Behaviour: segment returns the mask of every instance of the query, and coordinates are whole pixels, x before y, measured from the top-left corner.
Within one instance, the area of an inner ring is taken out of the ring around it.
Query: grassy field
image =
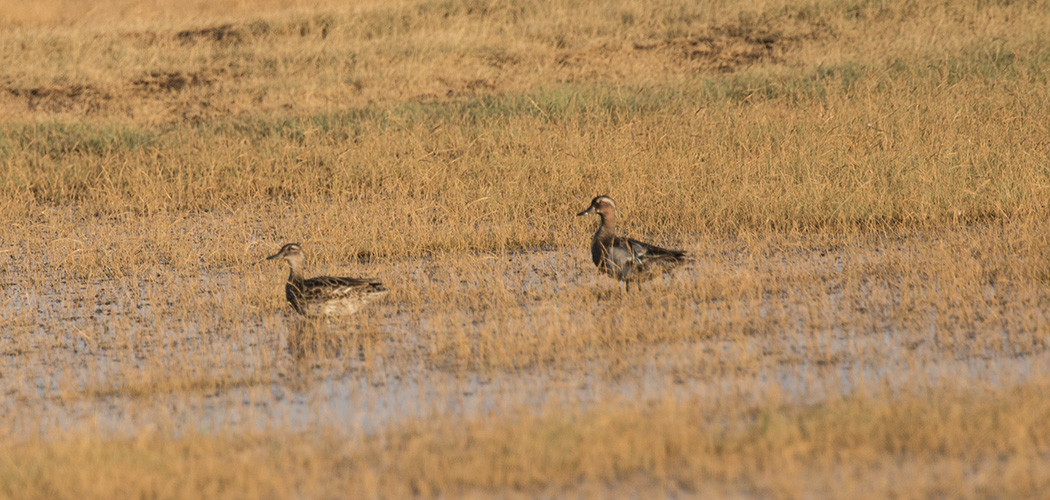
[[[1038,1],[561,1],[407,0],[399,2],[41,0],[0,2],[0,498],[748,498],[1040,498],[1050,485],[1050,217],[1050,3]],[[627,234],[694,254],[697,262],[629,293],[595,272],[587,250],[596,220],[573,217],[598,193],[615,197]],[[282,297],[285,268],[262,259],[289,241],[301,242],[309,258],[307,274],[378,276],[393,290],[388,299],[345,321],[307,321],[296,317]]]

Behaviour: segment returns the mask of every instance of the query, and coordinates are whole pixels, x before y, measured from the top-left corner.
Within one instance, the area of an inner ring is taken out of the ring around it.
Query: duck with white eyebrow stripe
[[[364,278],[330,277],[326,276],[304,279],[302,269],[305,256],[300,246],[294,242],[283,246],[277,254],[267,257],[267,260],[284,260],[290,265],[290,273],[285,287],[286,297],[295,311],[305,316],[347,316],[355,313],[366,304],[387,295],[388,291],[380,281]]]
[[[631,282],[643,282],[670,271],[679,265],[690,260],[684,251],[667,249],[632,239],[618,236],[616,232],[617,215],[615,203],[609,196],[602,195],[594,198],[588,208],[578,213],[577,217],[597,212],[601,219],[600,224],[592,239],[591,252],[593,261],[600,271],[625,283],[626,291],[630,292]]]

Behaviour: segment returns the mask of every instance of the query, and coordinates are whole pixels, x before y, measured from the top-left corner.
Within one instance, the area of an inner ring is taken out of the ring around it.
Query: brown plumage
[[[283,246],[277,254],[267,257],[267,260],[283,259],[290,265],[290,273],[285,286],[286,298],[295,311],[305,316],[335,316],[352,315],[365,305],[386,295],[388,291],[381,282],[371,279],[321,276],[309,279],[303,279],[302,268],[305,256],[300,246],[294,242]]]
[[[603,195],[595,197],[588,208],[578,213],[577,217],[597,212],[601,219],[598,229],[592,239],[591,252],[593,262],[601,272],[625,283],[628,292],[632,282],[644,282],[669,271],[690,260],[684,251],[667,249],[621,236],[616,235],[617,214],[615,204],[611,198]]]

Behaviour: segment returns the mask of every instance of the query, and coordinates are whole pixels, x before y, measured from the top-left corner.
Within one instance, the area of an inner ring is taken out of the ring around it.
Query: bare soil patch
[[[696,33],[684,34],[661,40],[634,42],[633,49],[640,51],[656,50],[666,52],[698,71],[734,72],[759,63],[780,63],[788,60],[788,55],[806,41],[820,40],[831,36],[830,28],[820,22],[793,27],[778,27],[755,21],[742,20],[705,28]]]
[[[185,44],[209,43],[232,44],[238,44],[243,42],[245,37],[244,33],[242,29],[231,24],[224,24],[222,25],[204,28],[183,30],[176,33],[175,38],[179,41]]]
[[[145,75],[132,81],[130,85],[141,93],[149,94],[181,91],[193,87],[209,86],[228,73],[225,69],[207,68],[195,71],[152,71]]]
[[[74,111],[88,113],[96,112],[104,108],[113,99],[113,95],[108,91],[89,84],[77,83],[68,85],[56,85],[25,88],[7,87],[7,92],[16,98],[23,101],[30,111],[57,113]]]

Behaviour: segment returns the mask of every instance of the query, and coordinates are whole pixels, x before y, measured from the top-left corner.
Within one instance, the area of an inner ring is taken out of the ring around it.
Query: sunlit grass
[[[397,2],[40,2],[22,5],[0,0],[0,361],[0,498],[589,497],[954,498],[1035,498],[1048,486],[1045,394],[1050,302],[1050,178],[1047,3],[1043,2],[544,2],[412,1]],[[593,269],[587,247],[595,221],[572,216],[598,193],[616,198],[625,234],[692,253],[696,262],[629,293]],[[307,275],[376,276],[392,289],[389,297],[351,318],[334,321],[298,319],[280,292],[287,270],[262,258],[294,240],[308,252]]]
[[[1045,379],[999,393],[943,387],[902,394],[872,394],[801,407],[781,405],[776,394],[767,394],[759,406],[729,410],[688,400],[665,400],[646,405],[612,401],[587,410],[536,416],[532,410],[450,424],[442,420],[416,421],[365,438],[349,438],[337,427],[294,434],[249,433],[241,436],[189,436],[173,439],[154,435],[115,440],[73,436],[53,441],[6,444],[0,463],[0,494],[21,498],[111,498],[116,495],[179,498],[196,495],[236,498],[315,496],[337,491],[356,497],[396,498],[504,491],[515,497],[529,491],[576,498],[604,490],[603,495],[619,496],[651,486],[645,477],[676,485],[668,493],[728,497],[755,495],[778,497],[925,498],[944,494],[956,498],[1034,498],[1050,484],[1046,468],[1030,466],[1050,444],[1045,422],[1050,412],[1044,397]]]

